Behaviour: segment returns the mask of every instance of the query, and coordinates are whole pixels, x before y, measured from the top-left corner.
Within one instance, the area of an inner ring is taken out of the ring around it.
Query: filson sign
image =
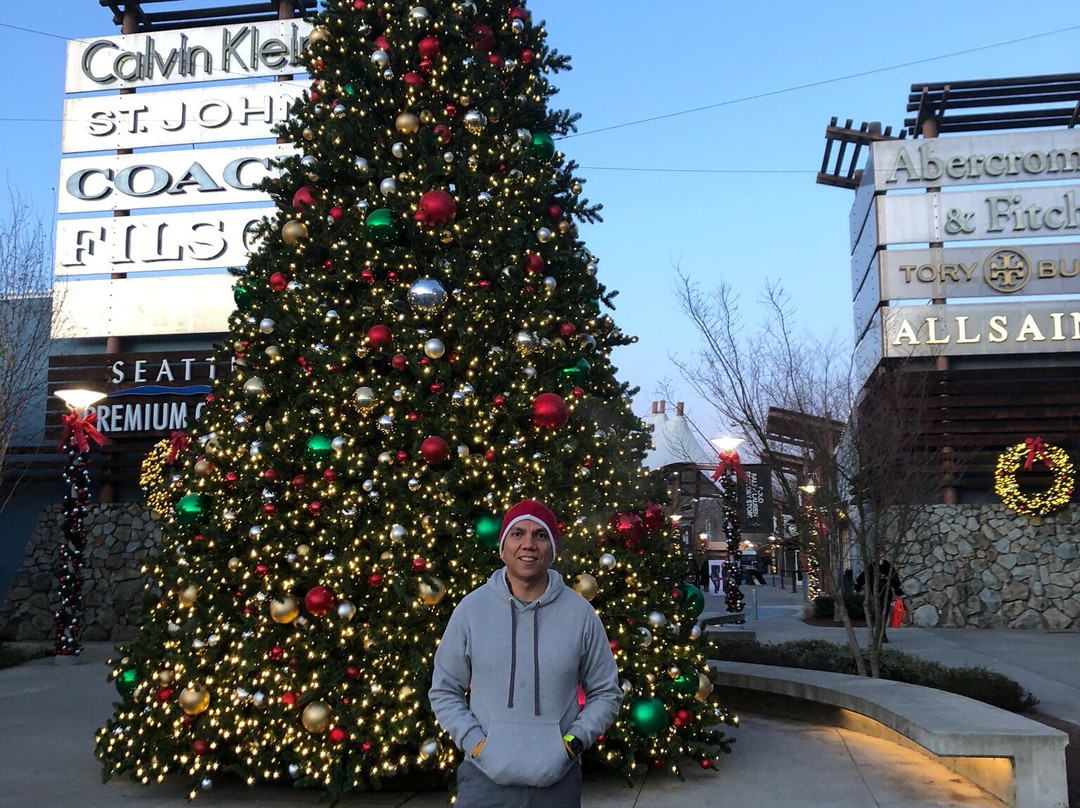
[[[93,40],[73,40],[68,46],[65,92],[74,93],[232,79],[246,79],[304,72],[303,59],[311,26],[301,19],[116,36]]]

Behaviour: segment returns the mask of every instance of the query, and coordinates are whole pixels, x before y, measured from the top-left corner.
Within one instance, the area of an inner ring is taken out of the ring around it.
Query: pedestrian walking
[[[500,530],[499,554],[505,566],[462,600],[452,614],[435,655],[433,677],[429,697],[436,718],[465,755],[457,773],[457,808],[577,808],[581,800],[581,753],[592,745],[616,718],[622,698],[617,669],[602,622],[589,602],[565,585],[561,576],[550,568],[558,549],[558,522],[551,510],[537,500],[524,500],[507,511]],[[579,707],[578,686],[584,691],[584,707]]]
[[[895,598],[900,597],[902,593],[900,577],[887,559],[881,557],[877,569],[877,596],[881,604],[879,612],[883,623],[882,634],[884,644],[889,642],[886,629],[890,614],[890,606]],[[855,592],[861,593],[866,584],[866,570],[864,569],[855,580]]]

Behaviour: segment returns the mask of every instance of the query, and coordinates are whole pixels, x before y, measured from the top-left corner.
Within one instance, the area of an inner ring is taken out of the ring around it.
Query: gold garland
[[[1044,515],[1063,507],[1071,500],[1074,490],[1074,466],[1067,453],[1061,448],[1042,444],[1040,440],[1035,448],[1029,440],[1010,447],[999,456],[995,476],[995,492],[1007,508],[1026,515]],[[1054,474],[1054,481],[1049,490],[1044,493],[1025,495],[1020,490],[1016,476],[1030,455],[1045,464]]]
[[[157,514],[163,515],[170,510],[171,502],[170,490],[165,478],[166,460],[172,449],[169,439],[165,439],[155,444],[143,460],[141,466],[140,485],[146,493],[146,500],[149,507]]]

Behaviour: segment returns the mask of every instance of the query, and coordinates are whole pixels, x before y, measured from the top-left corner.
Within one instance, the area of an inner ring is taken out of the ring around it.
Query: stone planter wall
[[[133,639],[135,614],[143,596],[141,568],[158,549],[160,541],[156,520],[144,506],[135,504],[94,505],[85,523],[89,530],[84,565],[84,641]],[[57,505],[45,509],[39,519],[14,584],[0,610],[0,637],[23,641],[52,641],[54,632],[52,610],[57,603],[56,552],[62,532],[61,507]]]
[[[1080,506],[1071,506],[1044,517],[1026,517],[1000,506],[961,506],[932,506],[925,511],[919,525],[908,534],[900,569],[909,617],[916,626],[1069,630],[1080,630]]]

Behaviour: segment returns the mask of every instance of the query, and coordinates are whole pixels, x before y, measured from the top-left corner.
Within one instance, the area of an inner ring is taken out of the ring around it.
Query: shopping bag
[[[903,598],[899,597],[894,600],[890,611],[889,624],[889,628],[899,628],[902,624],[905,612],[905,607]]]

